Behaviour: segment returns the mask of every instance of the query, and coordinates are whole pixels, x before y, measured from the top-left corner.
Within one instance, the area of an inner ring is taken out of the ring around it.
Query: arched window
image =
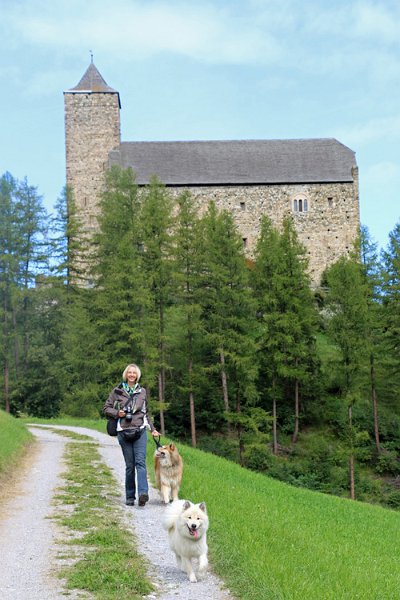
[[[307,213],[309,208],[309,202],[307,197],[303,194],[297,194],[293,199],[293,211],[297,213]]]

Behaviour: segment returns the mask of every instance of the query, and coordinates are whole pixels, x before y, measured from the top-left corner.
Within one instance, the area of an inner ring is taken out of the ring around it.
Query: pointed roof
[[[119,104],[121,108],[119,97],[119,93],[114,89],[108,85],[92,61],[86,71],[77,85],[66,92],[73,93],[91,92],[94,93],[113,93],[118,95]]]

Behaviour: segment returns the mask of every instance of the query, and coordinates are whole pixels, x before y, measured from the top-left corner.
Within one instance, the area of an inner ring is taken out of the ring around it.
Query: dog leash
[[[157,449],[163,446],[162,445],[160,442],[161,437],[160,435],[158,436],[153,436],[153,439],[156,445]],[[159,437],[158,438],[158,439],[155,438]]]

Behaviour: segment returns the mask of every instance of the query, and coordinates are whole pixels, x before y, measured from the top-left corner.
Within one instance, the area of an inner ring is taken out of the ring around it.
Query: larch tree
[[[149,301],[147,307],[144,320],[145,353],[149,366],[149,375],[154,368],[157,374],[160,431],[164,436],[165,430],[164,412],[165,404],[166,374],[169,368],[169,362],[167,352],[168,341],[166,334],[166,312],[172,301],[172,293],[173,287],[172,274],[173,264],[172,199],[166,188],[154,177],[148,186],[142,190],[141,199],[140,224],[141,222],[140,238],[143,251],[142,255],[143,275],[142,287],[146,286]]]
[[[243,405],[255,403],[256,389],[255,383],[257,374],[255,334],[255,305],[249,283],[249,275],[244,253],[243,241],[237,230],[231,214],[225,210],[218,212],[214,203],[210,203],[207,213],[200,219],[199,226],[202,233],[199,254],[199,283],[198,296],[201,307],[201,317],[206,341],[211,351],[211,363],[207,369],[212,373],[218,372],[220,377],[224,410],[229,421],[232,414],[242,412]],[[240,459],[242,464],[244,450],[239,422],[237,429],[239,437]]]
[[[357,440],[357,434],[353,422],[353,407],[360,395],[360,383],[363,366],[366,359],[367,350],[365,341],[367,337],[368,327],[368,291],[363,275],[361,263],[355,258],[342,257],[327,270],[326,277],[329,288],[326,305],[331,314],[328,326],[328,330],[341,353],[339,368],[342,376],[341,393],[347,405],[348,415],[348,433],[350,492],[350,497],[355,500],[355,456]]]

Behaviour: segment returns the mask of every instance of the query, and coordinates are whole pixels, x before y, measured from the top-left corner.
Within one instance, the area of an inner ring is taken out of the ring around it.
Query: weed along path
[[[148,502],[145,507],[127,507],[124,503],[124,490],[125,468],[121,451],[117,441],[105,434],[86,428],[63,426],[40,426],[29,426],[37,441],[36,448],[24,475],[19,479],[17,487],[10,496],[2,500],[0,524],[0,578],[1,600],[56,600],[92,598],[96,596],[78,589],[65,589],[64,580],[59,578],[58,573],[69,562],[68,548],[65,544],[65,534],[53,517],[58,505],[53,500],[64,481],[62,476],[65,471],[65,448],[71,439],[52,430],[62,430],[95,439],[101,460],[113,475],[116,495],[113,500],[122,520],[133,532],[137,551],[144,556],[147,563],[148,576],[154,587],[154,591],[136,596],[153,600],[232,600],[230,593],[210,570],[204,578],[196,583],[190,583],[186,575],[177,568],[174,555],[169,547],[167,535],[162,526],[165,507],[161,502],[158,492],[150,485]]]

